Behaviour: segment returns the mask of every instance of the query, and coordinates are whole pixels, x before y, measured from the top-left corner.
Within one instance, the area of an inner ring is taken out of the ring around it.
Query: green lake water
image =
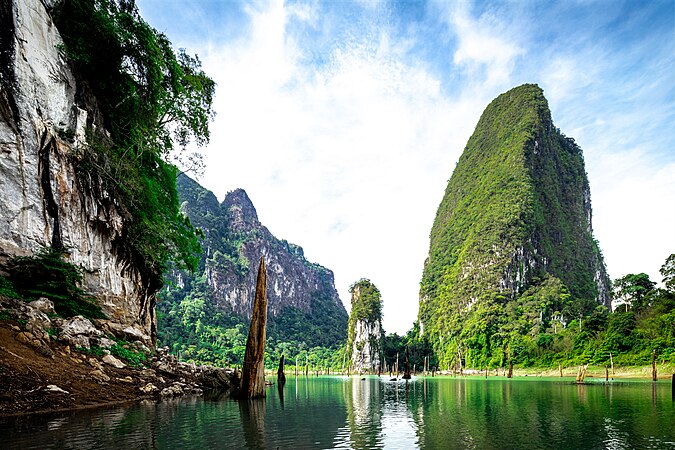
[[[240,402],[215,396],[138,404],[122,407],[0,420],[0,449],[91,449],[95,448],[146,449],[278,449],[351,448],[434,449],[675,449],[675,409],[670,382],[597,382],[578,386],[568,379],[524,378],[520,379],[431,377],[395,382],[386,377],[298,377],[291,376],[281,392],[276,385],[268,388],[266,400]]]

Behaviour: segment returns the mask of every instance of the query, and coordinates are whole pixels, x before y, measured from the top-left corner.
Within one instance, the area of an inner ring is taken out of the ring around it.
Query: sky
[[[349,311],[349,286],[361,278],[368,278],[382,291],[384,331],[406,333],[417,316],[419,283],[429,246],[429,233],[446,184],[484,108],[497,95],[523,83],[537,83],[545,92],[555,125],[583,148],[592,196],[594,235],[599,241],[611,279],[642,271],[660,283],[659,268],[675,249],[675,0],[486,1],[300,1],[136,0],[142,16],[180,48],[200,57],[205,71],[217,84],[210,144],[204,149],[206,169],[198,181],[222,200],[227,191],[244,188],[257,209],[259,219],[276,236],[302,246],[308,259],[333,270],[339,295]]]

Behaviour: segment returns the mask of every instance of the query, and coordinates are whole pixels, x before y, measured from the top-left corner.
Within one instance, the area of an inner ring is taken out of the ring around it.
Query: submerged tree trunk
[[[264,257],[261,257],[257,280],[254,304],[242,371],[242,380],[241,384],[240,397],[246,399],[265,397],[264,362],[264,355],[266,336],[267,304],[266,281],[266,270]]]
[[[285,355],[282,353],[280,360],[278,369],[277,374],[277,381],[279,385],[281,385],[285,384],[286,380],[285,374],[284,371],[284,365]]]
[[[653,381],[657,381],[658,377],[657,378],[656,359],[656,350],[653,350],[652,357],[652,379]]]
[[[409,362],[409,353],[408,348],[406,345],[405,360],[405,365],[403,379],[411,379],[411,376]]]
[[[615,375],[613,360],[612,354],[611,352],[609,353],[610,361],[611,371],[612,375]]]
[[[399,354],[397,351],[396,358],[396,377],[398,380],[399,376]]]
[[[508,371],[507,378],[512,378],[513,374],[513,363],[511,359],[509,362],[509,367]]]

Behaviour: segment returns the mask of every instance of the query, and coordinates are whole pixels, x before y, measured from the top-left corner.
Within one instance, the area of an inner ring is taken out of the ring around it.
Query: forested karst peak
[[[560,280],[573,299],[562,314],[568,316],[593,310],[590,302],[609,306],[609,284],[600,250],[592,235],[590,193],[581,149],[553,125],[548,104],[541,88],[533,84],[524,84],[498,96],[484,111],[449,181],[431,230],[429,255],[425,264],[420,290],[420,320],[423,330],[448,362],[467,358],[467,353],[485,359],[502,357],[509,352],[509,339],[505,333],[506,305],[551,276]]]
[[[268,335],[271,341],[287,344],[294,341],[296,348],[320,346],[333,347],[345,341],[348,316],[335,288],[333,273],[320,265],[307,261],[300,246],[275,237],[258,219],[255,207],[244,190],[237,189],[228,193],[220,204],[212,193],[184,174],[178,178],[178,188],[183,210],[192,222],[203,234],[202,244],[204,250],[197,273],[176,272],[172,277],[172,287],[164,291],[167,301],[160,305],[161,317],[160,339],[193,359],[204,358],[217,362],[239,362],[242,356],[236,342],[242,331],[242,326],[250,317],[255,284],[255,270],[250,270],[264,254],[268,276]],[[196,352],[189,342],[196,337],[211,348],[210,354]],[[216,343],[212,343],[208,337],[209,332],[224,336]],[[196,322],[207,325],[206,329],[201,328]]]

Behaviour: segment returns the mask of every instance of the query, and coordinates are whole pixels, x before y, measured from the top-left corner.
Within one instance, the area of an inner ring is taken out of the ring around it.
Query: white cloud
[[[217,45],[189,49],[203,57],[205,69],[217,81],[216,114],[203,184],[222,198],[228,189],[246,188],[263,222],[276,235],[303,246],[309,259],[333,270],[342,300],[349,303],[348,286],[361,277],[369,277],[383,292],[386,331],[405,332],[416,317],[419,284],[433,218],[455,163],[486,105],[500,93],[522,82],[538,82],[545,90],[556,125],[584,148],[593,197],[594,227],[613,279],[629,272],[647,272],[658,281],[658,267],[675,248],[674,167],[673,157],[662,157],[672,143],[672,46],[658,44],[665,39],[640,30],[649,40],[630,46],[616,40],[630,30],[612,34],[612,27],[624,17],[620,8],[606,15],[576,17],[574,26],[558,23],[566,10],[564,3],[547,7],[518,3],[522,9],[514,13],[512,3],[438,4],[439,16],[399,27],[386,16],[387,3],[349,4],[353,29],[320,2],[286,4],[278,1],[245,7],[248,21]],[[442,26],[434,21],[442,20],[448,34],[439,36]]]
[[[515,37],[518,33],[512,33],[508,25],[489,12],[485,12],[476,18],[471,16],[469,3],[458,3],[450,8],[449,21],[451,28],[458,37],[458,45],[453,57],[454,63],[461,67],[465,67],[473,78],[484,88],[502,87],[511,81],[511,75],[515,65],[517,57],[524,54],[524,50],[513,40],[508,40],[506,36]]]
[[[417,314],[418,286],[428,246],[428,233],[451,169],[475,122],[463,109],[466,103],[452,104],[440,95],[440,82],[420,66],[406,61],[406,55],[383,29],[374,44],[355,41],[336,49],[321,70],[301,65],[303,55],[286,31],[291,19],[287,9],[276,4],[268,9],[251,12],[251,29],[244,41],[209,50],[204,57],[205,68],[218,82],[216,110],[218,114],[210,147],[204,184],[222,198],[225,192],[240,186],[247,190],[262,220],[274,234],[303,246],[308,258],[334,270],[342,301],[349,303],[348,286],[362,277],[368,277],[382,290],[386,330],[406,332]]]
[[[661,282],[659,270],[667,257],[675,251],[675,210],[672,206],[675,198],[675,162],[661,167],[642,149],[637,148],[623,153],[614,152],[610,157],[605,156],[600,164],[591,168],[593,177],[594,232],[603,250],[609,273],[614,279],[629,273],[646,272],[653,281]]]

